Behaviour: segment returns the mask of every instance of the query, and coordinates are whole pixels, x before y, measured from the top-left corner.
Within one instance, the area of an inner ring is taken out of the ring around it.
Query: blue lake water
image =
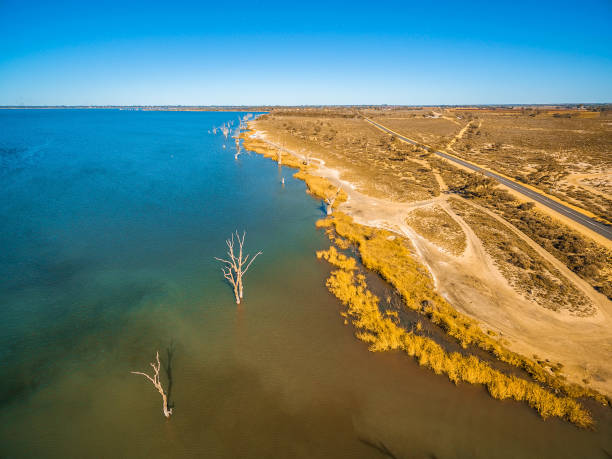
[[[532,410],[518,403],[491,400],[481,387],[455,385],[419,367],[402,353],[371,354],[339,317],[340,307],[324,288],[329,268],[313,256],[329,242],[313,225],[321,215],[321,203],[306,194],[304,184],[269,160],[247,152],[234,160],[234,140],[210,133],[213,126],[238,119],[244,112],[156,112],[105,110],[0,110],[0,457],[383,457],[386,449],[398,457],[603,457],[612,450],[612,421],[606,413],[598,432],[583,432],[559,420],[542,421]],[[235,230],[247,230],[247,252],[263,251],[245,279],[245,302],[238,308],[214,258],[224,254],[224,240]],[[176,409],[170,421],[162,417],[159,393],[143,378],[129,372],[147,370],[157,349],[172,378],[170,398]]]

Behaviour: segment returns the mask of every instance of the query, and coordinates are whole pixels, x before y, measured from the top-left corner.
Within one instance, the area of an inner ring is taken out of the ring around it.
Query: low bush
[[[392,318],[381,313],[379,306],[379,298],[369,291],[363,275],[355,273],[354,265],[339,257],[333,247],[326,252],[321,252],[321,256],[342,269],[334,270],[327,281],[327,287],[347,308],[347,315],[357,329],[356,337],[368,343],[370,351],[402,350],[416,359],[419,364],[431,369],[437,374],[444,374],[456,384],[463,382],[485,385],[492,397],[499,399],[512,399],[526,402],[544,418],[553,416],[566,419],[580,427],[590,427],[593,421],[589,413],[576,401],[568,397],[559,397],[536,383],[502,373],[474,356],[465,356],[456,352],[448,353],[432,339],[409,332],[398,326]],[[349,269],[341,268],[348,263]]]
[[[463,348],[473,345],[485,350],[497,359],[525,371],[536,381],[572,397],[592,397],[603,404],[607,403],[605,397],[591,389],[574,384],[568,384],[561,378],[553,375],[538,363],[505,348],[495,339],[482,331],[476,321],[460,313],[435,291],[433,280],[424,266],[417,262],[412,255],[409,241],[385,230],[368,227],[354,223],[351,218],[339,211],[333,216],[316,222],[318,227],[333,227],[339,235],[349,240],[357,246],[364,266],[378,273],[397,290],[407,307],[424,315],[458,341]]]

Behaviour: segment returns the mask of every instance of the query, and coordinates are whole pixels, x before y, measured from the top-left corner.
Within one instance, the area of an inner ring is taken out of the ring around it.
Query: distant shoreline
[[[274,107],[254,106],[222,106],[217,107],[213,106],[209,107],[199,106],[188,107],[176,106],[0,106],[0,110],[59,110],[63,109],[100,110],[116,110],[139,111],[213,111],[217,112],[236,111],[269,111]]]
[[[200,105],[104,105],[50,105],[30,106],[0,105],[0,109],[110,109],[144,111],[260,111],[266,112],[276,109],[291,109],[296,110],[318,108],[374,108],[372,107],[391,109],[412,108],[420,108],[424,109],[442,107],[479,110],[484,109],[490,110],[501,109],[506,110],[510,109],[519,110],[532,107],[542,109],[573,110],[587,110],[597,108],[612,108],[612,102],[577,102],[579,103],[519,104],[462,104],[456,105],[434,104],[407,105],[373,104],[333,105],[232,105],[222,106],[212,105],[208,106]]]

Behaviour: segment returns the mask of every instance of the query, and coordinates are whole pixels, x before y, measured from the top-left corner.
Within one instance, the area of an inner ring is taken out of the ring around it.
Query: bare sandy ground
[[[510,286],[485,250],[480,240],[466,222],[450,208],[445,194],[423,201],[401,203],[365,195],[355,185],[343,179],[343,170],[329,168],[322,158],[310,158],[320,166],[315,170],[309,172],[327,179],[347,192],[348,200],[340,206],[340,210],[353,217],[357,223],[391,230],[411,240],[422,263],[428,267],[435,281],[438,291],[458,310],[478,320],[483,328],[497,332],[509,348],[524,355],[564,363],[563,372],[569,380],[582,384],[586,378],[592,387],[612,397],[612,303],[523,233],[495,214],[479,206],[479,209],[501,222],[527,243],[590,299],[596,307],[596,313],[589,317],[579,317],[546,309],[526,299]],[[454,256],[417,234],[406,222],[407,214],[416,208],[439,205],[459,224],[466,236],[466,247],[462,255]],[[262,130],[254,134],[277,147]],[[440,176],[436,175],[442,190],[446,188]],[[300,154],[286,149],[288,153],[303,159]]]
[[[601,183],[603,189],[612,189],[612,170],[601,173],[579,174],[572,174],[565,179],[566,182],[573,185],[581,187],[595,194],[609,198],[610,194],[584,182],[586,180],[591,180],[595,179]]]

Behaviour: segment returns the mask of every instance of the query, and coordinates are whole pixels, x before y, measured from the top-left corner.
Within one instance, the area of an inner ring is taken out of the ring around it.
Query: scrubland
[[[447,109],[438,111],[407,112],[400,110],[380,113],[370,110],[373,119],[402,134],[434,147],[443,149],[451,143],[450,147],[458,156],[497,171],[582,208],[612,222],[612,154],[612,110],[594,111],[536,109],[510,110],[473,110]]]
[[[461,255],[466,247],[466,238],[464,232],[454,219],[450,217],[448,213],[438,206],[432,206],[424,208],[418,208],[410,212],[406,219],[407,223],[420,235],[433,242],[445,250],[455,255]]]
[[[495,212],[531,238],[546,250],[562,262],[571,270],[587,281],[597,290],[612,300],[612,251],[600,245],[564,224],[539,211],[532,203],[520,202],[509,193],[498,187],[495,182],[485,177],[464,171],[441,159],[433,157],[429,160],[440,173],[450,190]]]
[[[451,207],[459,215],[472,227],[487,251],[510,284],[522,292],[531,300],[544,307],[558,311],[564,309],[576,314],[588,316],[593,313],[593,304],[552,266],[543,259],[530,247],[506,227],[488,215],[480,211],[476,208],[457,199],[450,199]]]
[[[611,297],[611,251],[535,209],[530,203],[520,202],[484,177],[460,169],[421,148],[409,145],[377,129],[363,119],[365,115],[395,130],[414,129],[410,136],[429,145],[457,145],[479,122],[481,114],[439,109],[414,110],[334,109],[276,110],[251,124],[253,130],[244,135],[245,146],[277,161],[280,151],[282,164],[300,169],[295,176],[304,180],[313,195],[324,198],[339,186],[343,187],[333,216],[317,222],[336,247],[316,254],[337,267],[328,281],[328,288],[348,308],[343,314],[356,328],[356,336],[370,344],[370,350],[401,349],[417,359],[419,363],[453,380],[484,384],[494,398],[511,398],[528,403],[544,416],[560,416],[584,427],[591,424],[590,416],[577,400],[587,396],[605,404],[606,398],[588,386],[592,383],[610,394],[607,334],[599,337],[603,346],[588,356],[579,349],[598,341],[586,326],[584,334],[571,328],[576,350],[563,346],[551,335],[591,317],[602,317],[596,324],[607,330],[610,300],[598,295],[593,288]],[[416,323],[407,323],[367,287],[365,272],[375,272],[390,284],[401,300],[397,307],[423,318]],[[464,311],[462,296],[494,302],[480,309],[494,312],[497,307],[505,319],[486,323]],[[561,315],[549,329],[539,313],[531,326],[524,312],[530,308],[573,317],[566,325]],[[459,350],[445,347],[443,342],[419,331],[434,326],[457,344]],[[516,296],[498,292],[501,278]],[[358,251],[358,260],[341,252],[349,247]],[[543,340],[533,339],[533,331],[541,329]],[[522,306],[512,310],[513,301],[520,301]],[[533,358],[527,357],[526,350],[533,350]],[[461,273],[461,280],[448,274]],[[444,297],[458,300],[456,306]]]
[[[362,111],[364,115],[403,135],[424,144],[434,147],[442,147],[446,145],[454,138],[467,123],[466,119],[461,119],[453,114],[449,114],[442,110],[437,109],[429,110],[395,110],[387,111],[370,109]]]
[[[257,122],[257,129],[265,131],[273,141],[291,150],[298,152],[308,152],[319,158],[323,158],[328,166],[344,169],[346,180],[353,182],[373,196],[385,198],[391,197],[399,201],[411,201],[425,199],[439,195],[439,187],[428,164],[422,160],[423,152],[385,134],[374,127],[369,125],[352,112],[344,112],[330,116],[329,113],[314,111],[304,116],[296,116],[294,111],[286,112],[281,111],[260,118]]]

